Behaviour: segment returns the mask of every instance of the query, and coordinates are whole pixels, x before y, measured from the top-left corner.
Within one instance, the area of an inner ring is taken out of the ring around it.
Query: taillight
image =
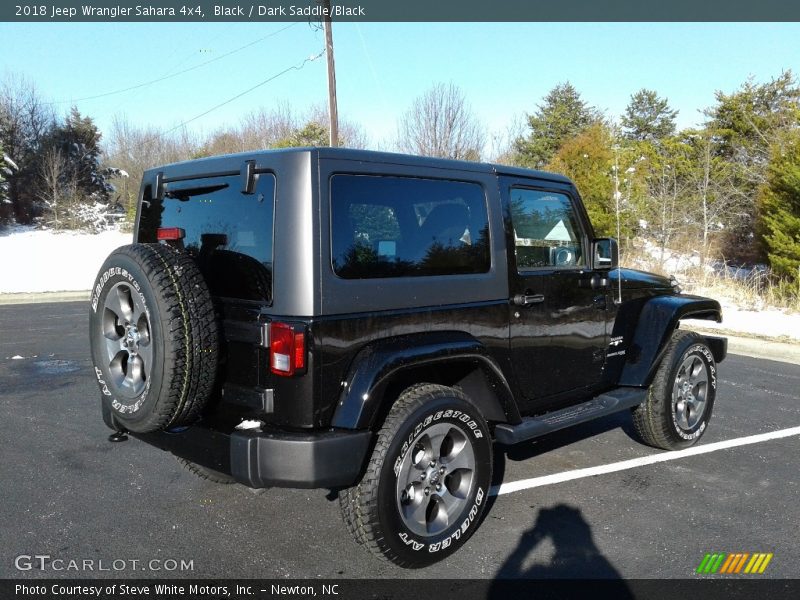
[[[306,354],[305,341],[305,328],[301,325],[291,325],[279,322],[271,322],[270,327],[270,369],[273,374],[284,376],[290,376],[305,369],[305,358]]]
[[[176,227],[170,228],[157,228],[157,241],[169,241],[180,240],[185,237],[185,233],[184,229]]]

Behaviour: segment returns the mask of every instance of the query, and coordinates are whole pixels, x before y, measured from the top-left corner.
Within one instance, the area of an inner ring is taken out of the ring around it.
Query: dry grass
[[[720,260],[703,261],[696,253],[692,260],[658,260],[645,251],[642,245],[638,244],[622,255],[622,266],[646,270],[667,276],[675,276],[680,283],[684,292],[712,297],[721,301],[725,301],[746,310],[763,310],[771,308],[800,313],[800,281],[792,282],[772,276],[768,269],[754,269],[747,272],[723,268]],[[692,257],[691,252],[680,256]]]

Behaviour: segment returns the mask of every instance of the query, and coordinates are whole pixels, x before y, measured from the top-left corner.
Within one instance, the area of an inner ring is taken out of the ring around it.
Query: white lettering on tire
[[[687,356],[692,353],[699,352],[705,359],[705,363],[710,375],[710,384],[715,391],[717,386],[716,370],[714,358],[708,347],[703,344],[697,344],[689,348],[683,356]],[[676,415],[674,409],[671,416],[675,432],[683,439],[689,441],[699,438],[704,432],[707,426],[706,415],[704,417],[696,431],[689,433],[685,432],[678,424]],[[706,414],[709,408],[706,406]]]
[[[98,276],[98,280],[93,292],[91,302],[93,312],[96,312],[99,304],[99,300],[101,293],[109,279],[117,274],[128,280],[137,292],[141,293],[140,285],[128,271],[119,267],[111,267]],[[144,298],[142,295],[142,299],[144,303]],[[147,306],[145,302],[145,307]]]
[[[466,413],[449,409],[445,411],[439,411],[432,415],[429,415],[419,423],[415,427],[404,442],[398,457],[395,462],[393,469],[396,477],[398,475],[401,467],[402,461],[409,449],[411,444],[421,431],[432,422],[445,418],[454,418],[466,424],[470,429],[476,439],[483,439],[483,434],[476,421]]]
[[[403,460],[413,441],[421,431],[431,423],[444,418],[454,419],[462,423],[471,430],[476,439],[483,439],[483,434],[475,420],[468,414],[458,410],[449,409],[426,416],[421,422],[417,424],[402,445],[401,450],[393,466],[395,476],[399,475]],[[468,514],[457,529],[449,536],[440,542],[429,544],[420,543],[406,532],[397,533],[405,545],[409,546],[415,551],[420,551],[427,547],[427,553],[435,553],[448,548],[463,535],[464,535],[476,518],[485,497],[484,489],[478,487],[475,500]]]
[[[485,492],[482,488],[478,488],[476,495],[475,501],[468,514],[457,529],[453,533],[443,540],[439,542],[430,544],[424,544],[416,541],[405,532],[397,534],[405,544],[411,546],[414,551],[419,551],[427,547],[427,553],[435,553],[448,548],[464,534],[474,522],[479,513],[479,509],[485,496]]]
[[[112,277],[119,276],[128,281],[139,296],[145,311],[148,321],[152,322],[147,302],[139,283],[130,272],[120,267],[111,267],[102,273],[98,278],[98,282],[94,289],[91,302],[93,311],[97,312],[100,296],[106,284]],[[111,392],[100,368],[94,365],[96,375],[102,394],[111,397],[111,408],[123,415],[136,413],[141,409],[148,397],[151,384],[151,379],[146,380],[145,388],[134,404],[129,405],[122,404],[118,399],[114,398]]]

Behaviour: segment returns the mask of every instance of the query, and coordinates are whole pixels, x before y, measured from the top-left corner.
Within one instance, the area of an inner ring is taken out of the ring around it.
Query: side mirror
[[[601,238],[593,241],[592,246],[593,268],[600,270],[610,270],[618,267],[619,261],[619,253],[618,244],[616,240],[612,238]]]

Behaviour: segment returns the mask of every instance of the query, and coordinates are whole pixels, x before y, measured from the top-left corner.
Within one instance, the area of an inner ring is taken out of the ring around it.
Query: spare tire
[[[218,328],[209,290],[197,266],[189,256],[169,246],[160,244],[133,244],[118,248],[110,254],[101,268],[92,291],[90,319],[90,341],[95,373],[102,395],[116,422],[129,431],[143,433],[193,424],[211,396],[217,370],[218,352]]]

